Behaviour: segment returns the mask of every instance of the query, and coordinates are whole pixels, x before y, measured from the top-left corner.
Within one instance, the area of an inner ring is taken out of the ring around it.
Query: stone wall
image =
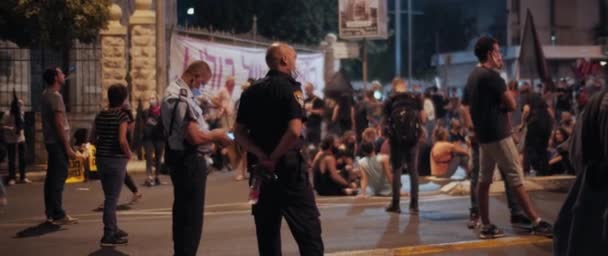
[[[126,38],[119,36],[103,36],[101,40],[102,48],[102,56],[101,60],[102,70],[102,105],[107,106],[107,89],[113,84],[118,83],[127,84],[125,80],[127,69],[127,65],[125,53],[126,45]]]
[[[147,98],[156,94],[156,42],[155,25],[141,24],[139,25],[134,25],[131,30],[131,47],[130,51],[132,60],[131,61],[131,76],[132,90],[131,92],[132,106],[137,106],[137,101],[141,98],[144,104],[144,108],[147,108]]]

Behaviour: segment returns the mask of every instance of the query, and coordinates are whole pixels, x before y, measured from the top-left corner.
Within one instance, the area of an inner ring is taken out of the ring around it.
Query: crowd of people
[[[496,168],[505,184],[512,223],[531,226],[532,233],[552,236],[554,227],[538,215],[523,185],[523,175],[538,176],[575,173],[577,163],[571,163],[570,140],[575,136],[576,118],[595,95],[605,89],[605,81],[597,77],[571,83],[561,79],[553,89],[550,84],[533,86],[527,81],[512,81],[507,84],[497,71],[503,65],[498,44],[493,38],[481,37],[474,48],[480,63],[470,74],[467,84],[462,90],[413,87],[410,91],[405,80],[398,77],[393,80],[387,94],[380,83],[374,82],[369,89],[322,98],[315,94],[315,85],[308,83],[301,87],[289,74],[295,70],[295,51],[285,44],[273,44],[267,52],[267,62],[271,70],[265,79],[255,81],[251,79],[241,86],[243,93],[239,101],[234,100],[235,79],[231,76],[217,93],[211,95],[203,85],[211,78],[211,70],[205,62],[197,61],[190,64],[181,77],[169,85],[161,101],[157,95],[149,96],[146,110],[135,116],[129,105],[127,87],[120,84],[111,85],[107,91],[108,105],[96,115],[91,131],[76,131],[74,143],[69,141],[70,127],[60,91],[66,77],[60,69],[49,69],[44,72],[46,87],[41,100],[43,134],[48,156],[48,167],[44,189],[45,210],[48,222],[61,225],[78,223],[77,219],[67,215],[61,203],[69,159],[87,158],[88,146],[94,145],[96,162],[104,194],[102,246],[126,245],[128,233],[119,228],[115,214],[123,183],[132,191],[134,203],[143,196],[126,170],[127,164],[134,154],[131,144],[135,136],[141,136],[146,162],[146,187],[162,184],[160,173],[166,163],[174,188],[173,235],[175,255],[195,255],[201,236],[207,171],[209,167],[234,170],[237,182],[250,178],[252,188],[261,172],[275,172],[274,178],[266,178],[253,206],[260,254],[278,251],[275,219],[285,216],[291,226],[308,222],[301,230],[292,230],[303,254],[308,250],[315,255],[323,251],[318,214],[311,189],[321,196],[391,196],[386,212],[401,213],[400,198],[409,195],[409,214],[419,214],[418,193],[420,176],[433,176],[450,179],[461,169],[471,181],[471,202],[469,228],[480,228],[479,237],[485,239],[504,236],[501,230],[491,223],[489,216],[489,189]],[[4,140],[9,143],[9,184],[30,183],[25,176],[23,129],[12,120],[23,119],[23,113],[13,111],[2,118]],[[409,174],[409,193],[401,191],[402,174]],[[0,204],[6,204],[5,190],[0,182]],[[259,111],[276,112],[276,115],[258,116]],[[139,134],[134,130],[138,120],[142,128]],[[302,175],[290,173],[291,169],[302,171]],[[17,162],[20,169],[20,180],[16,175]],[[282,204],[272,205],[278,199]]]

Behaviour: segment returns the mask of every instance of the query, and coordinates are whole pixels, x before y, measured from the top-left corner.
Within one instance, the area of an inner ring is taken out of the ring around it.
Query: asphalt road
[[[0,209],[0,252],[4,255],[172,255],[171,220],[172,185],[164,185],[150,188],[139,186],[144,195],[139,203],[129,206],[123,204],[117,220],[121,228],[129,232],[129,245],[112,249],[100,249],[99,243],[102,233],[101,213],[94,209],[103,201],[99,181],[67,185],[64,194],[64,207],[69,214],[80,219],[80,224],[58,228],[40,224],[44,221],[43,184],[39,183],[20,185],[9,187],[9,206]],[[389,198],[373,198],[362,200],[349,197],[335,198],[321,197],[317,199],[321,214],[324,241],[327,253],[375,249],[478,241],[476,233],[466,228],[469,204],[469,198],[438,195],[427,195],[422,197],[420,205],[421,212],[419,216],[386,214],[383,209]],[[247,186],[245,182],[234,182],[230,173],[212,173],[208,180],[204,232],[198,255],[257,255],[257,248],[254,225],[247,202]],[[552,255],[550,243],[485,248],[481,246],[439,253],[435,255]],[[524,230],[513,227],[509,223],[505,196],[498,195],[491,198],[491,216],[494,222],[511,237],[519,237],[524,241],[529,237]],[[553,222],[566,194],[559,192],[533,192],[531,196],[541,215]],[[298,255],[297,247],[289,232],[287,225],[283,225],[283,250],[285,255]],[[121,198],[121,203],[127,203],[131,195],[125,186]],[[143,183],[144,176],[134,176],[139,185]],[[402,208],[407,209],[407,197],[402,202]],[[168,177],[163,177],[165,181],[169,181]]]

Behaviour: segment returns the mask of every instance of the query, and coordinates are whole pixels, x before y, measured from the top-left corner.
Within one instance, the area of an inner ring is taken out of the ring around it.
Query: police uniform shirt
[[[172,150],[186,150],[187,148],[185,137],[185,128],[188,123],[192,121],[197,123],[200,131],[205,132],[209,132],[209,127],[203,117],[203,113],[192,92],[185,82],[180,78],[171,83],[165,92],[165,97],[162,102],[161,107],[161,116],[163,127],[168,130],[171,126],[171,119],[177,102],[179,102],[175,111],[173,127],[172,131],[168,131],[172,134],[167,138],[169,146]],[[205,154],[212,152],[212,143],[207,144],[197,145],[198,152]]]
[[[249,131],[250,136],[255,144],[259,146],[266,154],[271,154],[280,141],[288,126],[289,121],[304,118],[303,101],[303,96],[300,83],[296,82],[290,75],[274,70],[270,70],[264,79],[257,81],[241,95],[240,103],[237,115],[237,123],[245,126]]]

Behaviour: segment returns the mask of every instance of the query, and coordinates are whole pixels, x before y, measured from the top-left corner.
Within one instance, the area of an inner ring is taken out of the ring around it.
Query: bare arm
[[[365,197],[366,195],[366,191],[368,184],[368,178],[366,172],[366,168],[362,166],[361,166],[360,170],[361,174],[361,179],[360,183],[361,185],[361,189],[359,195],[361,197]]]
[[[383,168],[383,170],[387,178],[389,184],[392,184],[393,178],[390,162],[388,157],[385,157],[382,161],[381,163]]]
[[[266,154],[253,142],[245,126],[241,125],[243,124],[236,123],[234,127],[234,133],[236,142],[242,146],[246,151],[251,153],[255,155],[259,159],[263,159],[267,158]]]
[[[197,123],[193,121],[189,121],[185,128],[185,138],[187,142],[193,145],[207,144],[209,143],[218,142],[224,145],[229,144],[229,139],[227,138],[226,131],[222,129],[216,129],[208,132],[204,132],[200,131]]]
[[[453,144],[453,152],[458,153],[456,154],[467,155],[468,157],[469,153],[468,150],[464,148],[457,144]]]
[[[562,160],[562,156],[560,155],[557,156],[553,158],[549,161],[549,165],[552,165],[557,163],[561,161]]]
[[[291,149],[292,149],[294,145],[298,140],[301,134],[302,127],[302,123],[301,119],[296,118],[289,121],[288,127],[277,146],[274,150],[269,156],[271,160],[275,161],[279,159],[284,155]]]
[[[60,143],[62,143],[66,151],[66,152],[70,158],[74,158],[75,157],[75,153],[69,144],[68,139],[64,131],[65,129],[64,123],[65,117],[64,118],[65,113],[64,112],[56,111],[54,116],[54,120],[55,126]]]
[[[340,107],[339,106],[335,106],[333,110],[332,119],[333,122],[336,122],[337,120],[339,109]]]
[[[530,106],[526,104],[526,106],[525,104],[522,111],[521,122],[520,129],[522,129],[525,125],[529,116],[530,112]]]
[[[129,124],[126,122],[122,122],[119,127],[119,141],[120,147],[123,153],[129,160],[131,157],[131,152],[127,138],[127,133],[129,128]]]
[[[336,168],[336,159],[333,157],[328,157],[324,160],[327,168],[326,172],[327,171],[329,171],[332,179],[333,180],[337,183],[342,185],[346,187],[350,185],[349,184],[338,172]]]
[[[467,129],[471,129],[474,127],[472,121],[469,110],[469,106],[463,105],[462,110],[462,114],[461,116],[463,120],[465,127],[469,128]]]
[[[424,125],[425,124],[427,123],[428,115],[425,111],[420,111],[419,113],[419,117],[420,123]]]
[[[501,100],[502,104],[507,111],[510,112],[514,111],[516,109],[517,105],[515,99],[512,94],[509,90],[506,90],[501,96]]]

